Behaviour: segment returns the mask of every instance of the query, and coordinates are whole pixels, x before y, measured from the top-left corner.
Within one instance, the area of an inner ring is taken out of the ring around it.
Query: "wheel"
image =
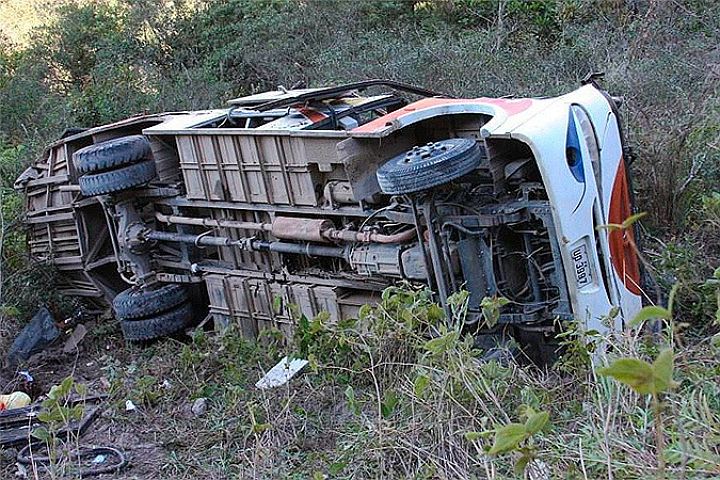
[[[414,148],[389,160],[378,169],[376,174],[381,190],[387,194],[403,194],[421,191],[450,182],[470,172],[478,167],[484,155],[484,151],[475,140],[456,138],[441,141]]]
[[[86,196],[100,195],[118,192],[142,185],[147,183],[156,176],[155,164],[153,160],[144,160],[139,163],[131,164],[117,169],[99,173],[89,174],[80,177],[79,182],[80,191]]]
[[[193,321],[193,312],[191,303],[184,303],[168,311],[155,316],[141,319],[126,319],[120,321],[122,331],[126,340],[131,341],[143,341],[150,340],[174,334],[179,332],[192,325]]]
[[[122,292],[115,297],[113,301],[113,308],[117,318],[123,320],[129,320],[143,318],[172,309],[188,300],[188,293],[185,286],[177,284],[165,284],[155,288],[143,288],[133,287]]]
[[[85,147],[74,153],[73,160],[76,169],[79,174],[109,170],[152,158],[152,153],[149,141],[144,135],[133,135],[114,139]]]

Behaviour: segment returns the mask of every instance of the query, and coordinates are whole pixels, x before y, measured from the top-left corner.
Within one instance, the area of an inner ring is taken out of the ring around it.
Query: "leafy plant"
[[[628,386],[638,393],[644,395],[649,394],[655,397],[663,393],[667,393],[677,385],[672,379],[674,353],[669,348],[661,352],[652,364],[638,358],[621,358],[614,361],[607,367],[597,369],[600,375],[612,377],[619,382]]]
[[[665,442],[664,437],[661,396],[676,388],[678,384],[673,380],[674,354],[672,350],[666,349],[661,352],[652,364],[638,358],[621,358],[614,361],[607,367],[597,369],[600,375],[611,377],[617,381],[628,386],[639,394],[652,396],[656,437],[656,443],[659,475],[664,478],[665,468]]]
[[[480,304],[483,317],[485,321],[485,326],[492,329],[497,323],[500,316],[500,309],[511,301],[504,297],[495,295],[492,297],[484,297]]]
[[[537,411],[526,405],[524,416],[527,420],[523,423],[510,423],[494,429],[494,438],[492,446],[486,451],[489,456],[497,456],[517,451],[520,455],[515,464],[515,471],[519,476],[524,472],[527,465],[537,457],[537,450],[532,442],[532,438],[546,427],[549,422],[549,413],[542,411]],[[473,441],[484,435],[484,432],[468,432],[464,435],[468,440]]]
[[[31,436],[44,443],[48,451],[49,465],[49,473],[53,479],[63,475],[61,468],[65,463],[59,447],[61,441],[69,442],[77,438],[76,432],[70,430],[71,424],[82,419],[85,409],[83,402],[71,402],[73,394],[79,396],[81,400],[87,397],[87,387],[83,384],[75,383],[73,377],[68,376],[61,383],[51,388],[42,404],[43,409],[38,415],[38,420],[42,422],[43,426],[37,427],[31,432]],[[65,431],[65,437],[61,437],[61,431]]]

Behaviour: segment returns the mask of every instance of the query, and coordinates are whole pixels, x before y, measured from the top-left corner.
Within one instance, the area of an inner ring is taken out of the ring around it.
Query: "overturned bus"
[[[127,340],[140,341],[171,334],[210,317],[218,326],[236,322],[249,337],[271,326],[291,334],[294,321],[288,309],[274,310],[278,303],[293,304],[309,318],[327,310],[331,320],[355,316],[362,305],[375,302],[384,289],[400,282],[431,288],[438,303],[446,308],[448,296],[463,289],[470,293],[466,329],[480,338],[510,336],[537,353],[552,346],[561,321],[578,321],[593,329],[619,328],[641,308],[640,268],[631,229],[605,229],[602,225],[622,223],[633,212],[616,101],[593,82],[557,98],[484,98],[460,99],[397,82],[372,80],[335,87],[273,91],[231,100],[225,109],[137,116],[112,124],[73,132],[54,143],[15,183],[26,195],[30,251],[34,258],[52,263],[64,274],[63,293],[86,298],[99,306],[112,304]],[[485,297],[508,298],[494,326],[484,323],[480,304]],[[620,313],[608,322],[607,314],[615,306]]]

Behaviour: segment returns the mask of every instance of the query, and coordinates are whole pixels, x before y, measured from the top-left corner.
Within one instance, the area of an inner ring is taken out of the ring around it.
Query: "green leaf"
[[[424,393],[428,386],[430,382],[429,377],[422,374],[415,378],[414,385],[414,392],[415,396],[419,398],[423,398]]]
[[[272,304],[274,313],[278,315],[281,311],[282,305],[282,297],[276,294],[273,298],[273,302]]]
[[[671,349],[667,349],[662,351],[651,365],[644,361],[632,358],[625,358],[617,360],[608,367],[598,370],[599,374],[613,377],[617,380],[629,386],[639,394],[656,394],[668,391],[678,384],[672,380],[674,364],[674,355]]]
[[[356,399],[355,393],[353,387],[349,384],[344,393],[348,403],[349,408],[354,415],[359,416],[360,414],[360,406]]]
[[[531,435],[535,434],[542,430],[545,427],[549,420],[549,414],[546,412],[533,413],[533,414],[529,416],[525,424],[525,428],[528,434]]]
[[[679,283],[675,283],[671,289],[671,290],[669,294],[668,305],[667,309],[670,314],[671,317],[672,315],[673,309],[676,295],[679,287],[680,285]]]
[[[623,229],[627,229],[640,219],[646,216],[648,212],[640,212],[630,216],[622,222],[622,227]]]
[[[663,319],[667,320],[671,319],[671,312],[667,309],[663,307],[659,306],[646,306],[640,310],[636,316],[631,320],[630,325],[632,327],[636,327],[640,325],[646,321],[652,319]]]
[[[602,230],[606,230],[610,232],[623,229],[623,227],[621,224],[611,223],[607,223],[609,224],[605,224],[596,226],[596,230],[600,231]]]
[[[62,380],[60,387],[61,387],[61,396],[64,397],[68,395],[71,391],[73,386],[74,381],[73,377],[69,376]]]
[[[509,452],[517,448],[520,443],[528,437],[525,425],[516,423],[512,423],[499,428],[496,432],[493,445],[488,452],[489,455],[497,455]]]
[[[655,392],[665,392],[675,387],[676,385],[672,378],[674,366],[674,355],[673,351],[669,349],[664,349],[655,360],[652,365],[655,382]]]
[[[397,406],[399,402],[399,398],[396,393],[392,390],[388,390],[385,394],[383,400],[381,404],[381,413],[384,418],[389,418],[394,413]]]
[[[269,423],[257,423],[253,425],[253,432],[259,434],[271,428],[272,425]]]
[[[330,464],[328,470],[331,475],[338,475],[347,467],[348,463],[348,461],[340,461]]]
[[[629,386],[638,393],[643,394],[652,393],[652,389],[654,385],[653,367],[645,361],[633,358],[622,358],[615,361],[608,367],[598,369],[599,374],[605,376],[609,376],[620,382]]]
[[[38,427],[32,430],[31,435],[39,440],[46,442],[48,442],[50,438],[50,432],[44,427]]]
[[[448,350],[450,346],[454,345],[458,337],[458,333],[455,331],[451,331],[444,335],[430,340],[425,343],[424,348],[428,351],[434,354],[439,354],[444,352]]]
[[[524,475],[527,464],[533,459],[532,456],[526,453],[519,458],[514,466],[514,472],[516,476],[520,478],[524,478]]]
[[[484,297],[480,304],[483,317],[485,320],[485,325],[490,328],[494,327],[498,322],[500,315],[500,309],[511,301],[504,297],[492,296],[494,297]]]
[[[59,385],[55,385],[51,387],[49,392],[48,392],[46,401],[43,403],[44,407],[46,402],[51,403],[50,401],[54,401],[59,399],[60,397],[61,390]]]
[[[80,383],[79,383],[75,385],[75,390],[78,395],[82,398],[86,398],[88,395],[88,389],[87,385]]]
[[[78,403],[70,409],[69,413],[69,417],[73,420],[81,420],[84,415],[84,407],[82,403]]]
[[[486,436],[487,432],[469,431],[464,434],[465,439],[470,442],[472,442],[476,441],[485,436]]]
[[[361,306],[358,312],[358,317],[360,320],[364,320],[372,314],[372,307],[366,304]]]
[[[435,304],[431,304],[428,308],[427,313],[428,320],[432,323],[434,323],[445,318],[445,312],[439,305]]]

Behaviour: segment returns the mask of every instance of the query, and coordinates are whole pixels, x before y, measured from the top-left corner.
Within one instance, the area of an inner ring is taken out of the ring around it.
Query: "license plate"
[[[573,261],[578,288],[581,288],[592,283],[593,282],[586,245],[580,245],[571,251],[571,256]]]

